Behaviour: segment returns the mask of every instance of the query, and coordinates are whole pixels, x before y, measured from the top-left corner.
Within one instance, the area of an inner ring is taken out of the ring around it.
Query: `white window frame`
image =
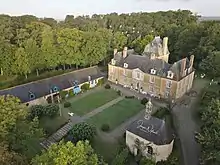
[[[155,77],[154,76],[150,76],[149,82],[152,83],[156,82],[155,81]]]
[[[171,71],[168,71],[167,79],[168,78],[169,78],[173,79],[174,75],[175,74]]]
[[[112,65],[115,65],[116,62],[115,59],[112,59],[111,62]]]
[[[165,96],[167,99],[170,95],[170,91],[166,90],[165,92]]]
[[[151,69],[151,74],[155,75],[156,74],[156,70],[155,69]]]
[[[170,80],[166,80],[166,88],[171,88],[172,86],[172,81]],[[170,86],[169,87],[169,85],[170,85]]]
[[[128,68],[128,64],[126,63],[124,63],[124,68]]]
[[[150,85],[149,88],[149,92],[153,93],[154,91],[154,87]]]

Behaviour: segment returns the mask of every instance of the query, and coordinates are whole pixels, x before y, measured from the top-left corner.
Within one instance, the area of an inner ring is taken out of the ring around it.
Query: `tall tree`
[[[79,141],[75,146],[73,143],[69,142],[65,143],[61,141],[59,144],[54,144],[45,152],[41,155],[33,159],[32,164],[35,165],[44,164],[63,165],[70,165],[68,164],[75,165],[98,165],[98,158],[96,154],[94,154],[94,152],[88,141],[85,142],[81,141]]]
[[[27,79],[27,74],[30,73],[30,67],[28,61],[27,55],[24,49],[24,48],[21,47],[17,49],[13,58],[14,61],[12,66],[13,70],[14,73],[22,75],[26,75],[25,76]]]

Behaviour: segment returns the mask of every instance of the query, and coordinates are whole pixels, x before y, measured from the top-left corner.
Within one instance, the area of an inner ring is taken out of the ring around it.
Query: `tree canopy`
[[[142,53],[145,45],[149,43],[154,36],[169,36],[170,63],[183,57],[195,54],[195,66],[198,67],[202,61],[202,69],[211,74],[216,74],[217,64],[211,67],[210,62],[218,59],[217,52],[220,48],[220,41],[219,43],[220,33],[219,22],[212,21],[206,22],[198,22],[198,16],[187,10],[173,11],[150,13],[142,12],[138,13],[124,14],[112,13],[104,15],[81,16],[75,17],[71,15],[67,15],[64,21],[58,22],[52,18],[47,18],[41,19],[31,15],[17,16],[0,15],[0,58],[0,67],[1,75],[21,75],[27,77],[29,73],[35,72],[38,76],[40,70],[59,68],[60,66],[64,69],[74,67],[84,67],[98,64],[103,61],[106,62],[112,57],[114,47],[121,51],[125,45],[135,49],[138,53]]]
[[[43,164],[44,165],[52,165],[50,164],[57,165],[80,165],[98,165],[98,158],[96,154],[94,152],[88,141],[82,142],[84,141],[79,141],[75,146],[73,143],[69,142],[65,143],[62,141],[58,144],[54,144],[47,150],[49,151],[45,151],[42,155],[38,156],[32,160],[32,164],[35,165]]]

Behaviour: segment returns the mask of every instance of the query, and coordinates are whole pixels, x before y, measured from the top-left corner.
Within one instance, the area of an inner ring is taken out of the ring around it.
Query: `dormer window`
[[[124,68],[128,68],[128,64],[126,63],[124,63]]]
[[[29,92],[29,99],[31,100],[35,99],[35,95],[31,92]]]
[[[151,69],[150,72],[151,74],[155,75],[156,74],[156,70],[155,69]]]
[[[168,71],[167,79],[168,78],[173,79],[174,74],[173,73],[172,71]]]
[[[111,61],[112,66],[113,64],[114,66],[116,62],[113,58]]]
[[[53,92],[58,92],[58,87],[54,86],[53,88]]]

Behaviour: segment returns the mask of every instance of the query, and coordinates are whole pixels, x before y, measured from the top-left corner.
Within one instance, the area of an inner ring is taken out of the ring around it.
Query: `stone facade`
[[[130,151],[135,155],[137,155],[137,151],[136,144],[137,139],[142,143],[146,145],[151,147],[152,148],[153,154],[149,154],[148,148],[146,147],[147,148],[143,151],[142,152],[143,156],[150,157],[152,157],[156,162],[164,160],[166,160],[168,157],[172,152],[174,140],[173,140],[168,144],[161,145],[157,145],[132,133],[128,131],[126,131],[126,144],[129,148]]]
[[[155,39],[151,43],[147,45],[142,55],[136,55],[133,50],[129,50],[125,47],[123,51],[118,53],[116,49],[114,51],[114,57],[108,65],[108,80],[112,82],[117,83],[130,88],[145,93],[147,93],[153,96],[164,98],[169,98],[176,99],[182,96],[191,89],[193,82],[194,76],[194,72],[193,65],[194,57],[192,54],[189,61],[187,58],[178,61],[173,64],[168,64],[169,53],[167,44],[169,39],[166,36],[162,41],[159,37],[155,37]]]

